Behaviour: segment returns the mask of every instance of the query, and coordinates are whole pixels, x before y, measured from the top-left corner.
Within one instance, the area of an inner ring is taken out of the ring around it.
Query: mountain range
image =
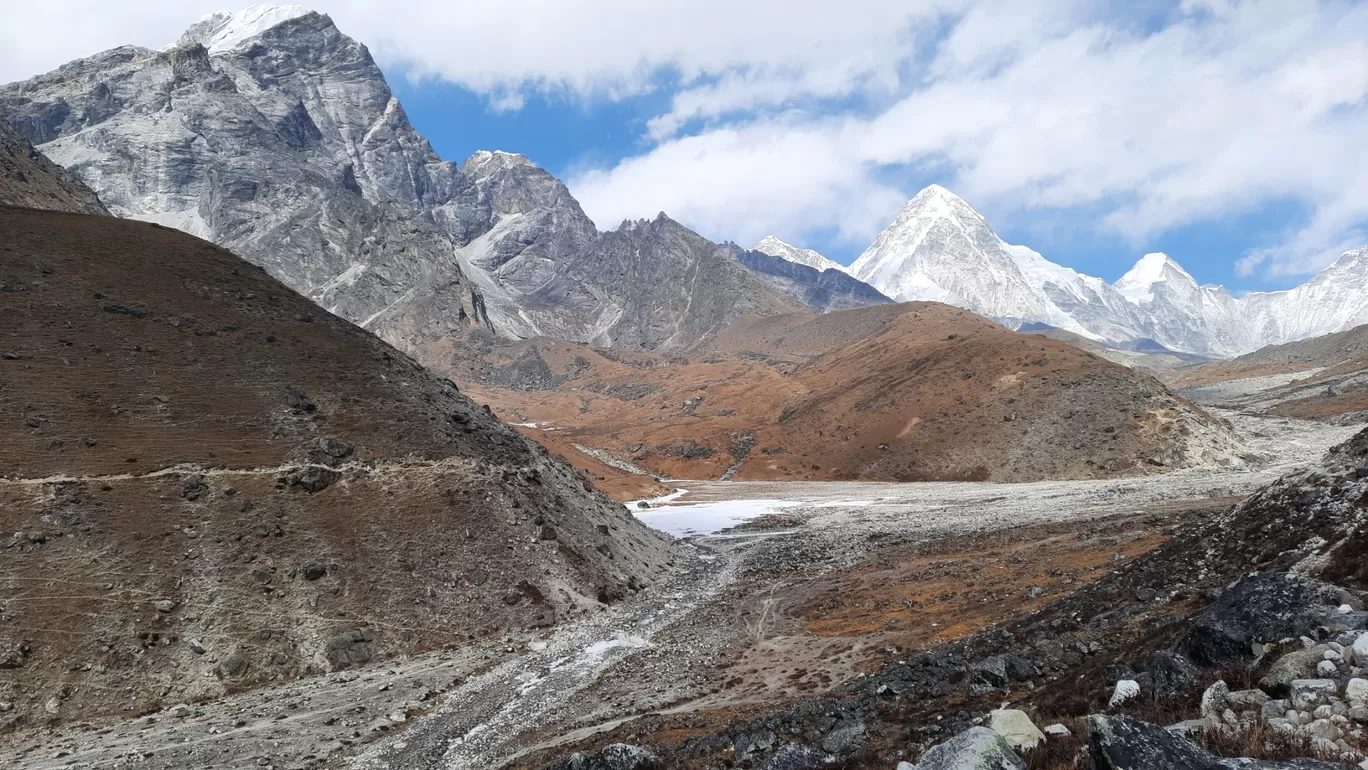
[[[843,270],[897,301],[936,301],[963,307],[1014,328],[1050,326],[1117,346],[1149,339],[1170,350],[1212,357],[1230,357],[1272,345],[1338,332],[1368,322],[1368,248],[1351,251],[1303,285],[1287,291],[1250,293],[1237,298],[1221,286],[1202,286],[1174,260],[1162,253],[1147,254],[1113,284],[1052,262],[1027,247],[1006,243],[968,203],[943,187],[934,184],[917,194],[848,269],[809,249],[800,249],[770,235],[755,248],[803,264]]]
[[[869,303],[840,297],[853,291],[883,302],[881,295],[844,274],[831,277],[756,253],[757,269],[742,265],[743,248],[711,242],[663,215],[600,233],[562,182],[517,153],[480,151],[459,164],[443,160],[414,129],[365,46],[340,33],[328,17],[298,6],[255,6],[237,14],[215,13],[192,25],[176,43],[161,50],[126,46],[70,63],[51,73],[0,88],[0,113],[47,155],[92,187],[115,215],[172,226],[229,248],[311,299],[423,360],[441,349],[441,340],[479,328],[512,338],[547,336],[584,343],[670,349],[687,347],[740,317]]]
[[[207,16],[162,51],[127,45],[67,64],[52,73],[0,87],[0,116],[97,194],[113,214],[172,226],[229,248],[316,302],[424,361],[446,354],[447,341],[480,329],[513,340],[541,336],[601,346],[688,351],[742,317],[831,310],[898,301],[929,300],[960,306],[1016,329],[1055,328],[1106,344],[1132,347],[1138,342],[1186,354],[1229,358],[1269,345],[1340,331],[1368,321],[1368,249],[1349,253],[1306,284],[1290,291],[1234,296],[1221,287],[1201,286],[1170,257],[1149,254],[1114,285],[1054,263],[1027,247],[1005,243],[970,204],[935,184],[916,195],[850,268],[770,236],[751,249],[708,240],[663,213],[601,233],[562,182],[521,154],[480,150],[459,164],[441,158],[411,124],[365,46],[340,32],[328,17],[297,6],[260,6]]]

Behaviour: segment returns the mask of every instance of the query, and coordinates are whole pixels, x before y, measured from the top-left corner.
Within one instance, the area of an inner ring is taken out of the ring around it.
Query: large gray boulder
[[[1179,650],[1198,664],[1212,666],[1251,661],[1255,658],[1254,644],[1275,642],[1285,638],[1299,636],[1338,616],[1337,608],[1347,600],[1358,601],[1341,588],[1296,573],[1256,573],[1241,580],[1201,614],[1179,643]]]
[[[975,727],[957,735],[953,738],[928,750],[919,763],[913,766],[914,770],[1025,770],[1026,764],[1022,758],[1014,752],[1004,739],[987,727]]]
[[[1337,770],[1340,766],[1309,759],[1275,761],[1216,757],[1186,738],[1171,731],[1127,716],[1095,715],[1090,718],[1092,737],[1091,751],[1095,770],[1233,770],[1244,769],[1275,770]]]

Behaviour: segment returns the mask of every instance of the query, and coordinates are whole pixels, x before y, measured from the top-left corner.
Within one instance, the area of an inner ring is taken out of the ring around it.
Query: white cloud
[[[1244,259],[1238,269],[1284,275],[1316,269],[1362,234],[1368,213],[1368,156],[1360,150],[1368,125],[1368,5],[1344,0],[1147,0],[1137,3],[1049,0],[635,0],[330,0],[314,7],[332,15],[342,30],[366,42],[387,67],[418,77],[442,78],[488,95],[491,108],[514,111],[539,92],[607,100],[662,87],[670,89],[671,106],[648,122],[643,151],[617,165],[574,174],[572,188],[600,223],[666,211],[715,237],[743,240],[777,230],[791,237],[833,230],[854,243],[867,239],[893,214],[928,168],[989,214],[1089,212],[1084,226],[1121,234],[1138,244],[1181,225],[1217,221],[1284,200],[1308,211],[1306,223]],[[117,44],[163,45],[224,0],[49,1],[8,7],[0,38],[0,80],[18,79]]]

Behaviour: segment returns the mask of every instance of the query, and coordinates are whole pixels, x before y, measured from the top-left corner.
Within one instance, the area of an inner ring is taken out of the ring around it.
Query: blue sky
[[[986,216],[1004,238],[1088,273],[1114,280],[1145,252],[1163,250],[1201,279],[1240,291],[1294,286],[1347,250],[1368,244],[1368,101],[1368,3],[1353,0],[738,0],[336,0],[310,4],[372,49],[419,130],[450,160],[486,147],[521,152],[563,179],[601,228],[663,210],[712,238],[750,244],[769,233],[849,263],[918,189],[934,181],[956,192]],[[9,8],[0,35],[0,82],[21,79],[117,44],[164,45],[224,0],[52,0]]]

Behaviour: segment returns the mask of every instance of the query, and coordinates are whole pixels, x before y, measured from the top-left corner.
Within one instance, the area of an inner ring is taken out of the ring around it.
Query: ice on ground
[[[632,509],[632,513],[642,522],[651,527],[677,537],[714,534],[763,515],[801,504],[793,501],[770,499],[754,499],[750,500],[727,500],[667,505],[645,509]]]
[[[649,643],[642,637],[619,632],[613,639],[593,643],[584,649],[583,655],[590,658],[597,658],[601,657],[611,650],[618,648],[624,648],[638,649],[646,647]]]

